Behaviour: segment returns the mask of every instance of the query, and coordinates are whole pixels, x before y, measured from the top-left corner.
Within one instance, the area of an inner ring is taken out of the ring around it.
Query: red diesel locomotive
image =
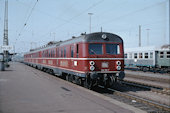
[[[67,40],[53,43],[49,43],[45,46],[32,50],[24,55],[24,63],[25,63],[36,68],[41,70],[50,72],[58,76],[62,76],[63,77],[67,80],[75,83],[83,85],[89,89],[97,85],[104,85],[105,87],[109,87],[113,85],[113,83],[120,81],[118,80],[123,80],[124,76],[124,54],[123,41],[120,37],[116,35],[111,33],[101,32],[96,32],[98,33],[84,34],[80,35],[82,36],[76,37],[72,37],[72,39]]]

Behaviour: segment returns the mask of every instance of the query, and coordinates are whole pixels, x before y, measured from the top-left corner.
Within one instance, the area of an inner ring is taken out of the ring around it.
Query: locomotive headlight
[[[90,61],[89,63],[91,66],[95,64],[95,62],[94,61]]]
[[[95,67],[94,66],[90,66],[90,70],[93,71],[94,71]]]
[[[121,62],[120,61],[116,61],[117,66],[118,65],[121,65]]]
[[[121,66],[117,66],[117,70],[121,70]]]

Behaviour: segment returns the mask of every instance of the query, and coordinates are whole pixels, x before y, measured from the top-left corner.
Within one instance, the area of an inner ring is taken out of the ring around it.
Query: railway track
[[[161,104],[151,100],[148,100],[144,98],[130,94],[126,92],[119,91],[115,89],[111,88],[104,89],[104,87],[103,86],[99,86],[100,89],[94,90],[96,91],[103,94],[103,95],[107,96],[111,98],[113,98],[119,101],[121,101],[128,104],[141,109],[146,111],[150,113],[156,113],[154,112],[165,113],[169,113],[170,111],[170,107],[167,105]]]
[[[125,70],[136,71],[145,72],[158,73],[162,74],[166,74],[170,73],[170,70],[169,69],[165,70],[157,69],[156,70],[152,69],[142,68],[144,69],[134,68],[125,67]]]
[[[137,87],[146,89],[151,91],[154,92],[163,94],[170,95],[170,88],[165,88],[164,86],[164,88],[159,86],[151,85],[152,84],[140,83],[135,81],[123,80],[125,81],[121,81],[121,83],[127,86]]]
[[[145,76],[139,75],[141,76],[137,76],[130,74],[126,74],[126,77],[131,78],[140,79],[145,80],[158,82],[163,83],[169,83],[170,81],[170,79],[160,78],[162,79],[160,79],[156,77]]]

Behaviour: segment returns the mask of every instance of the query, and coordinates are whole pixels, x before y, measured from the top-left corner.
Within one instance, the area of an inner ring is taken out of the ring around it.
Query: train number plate
[[[102,68],[108,68],[108,62],[102,62]]]

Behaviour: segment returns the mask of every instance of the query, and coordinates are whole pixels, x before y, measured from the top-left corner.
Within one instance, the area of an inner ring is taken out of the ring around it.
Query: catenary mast
[[[8,38],[8,0],[5,0],[5,7],[4,20],[4,33],[3,42],[3,46],[8,46],[9,45]],[[4,50],[3,53],[4,53],[4,57],[5,65],[8,66],[10,66],[6,63],[8,62],[9,52],[8,50]]]

